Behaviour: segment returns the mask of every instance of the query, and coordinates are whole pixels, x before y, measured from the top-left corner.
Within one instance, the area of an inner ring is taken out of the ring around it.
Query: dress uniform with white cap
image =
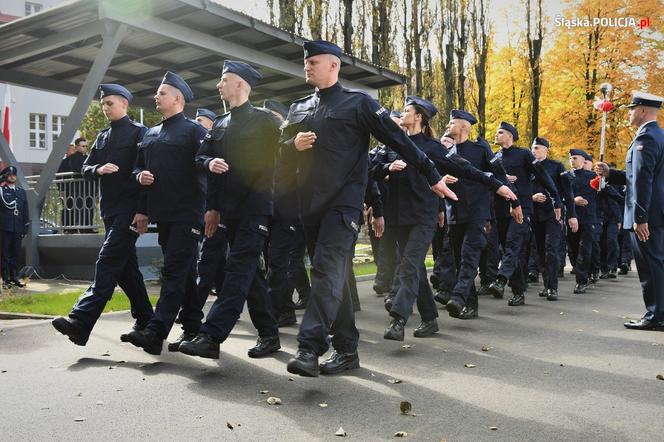
[[[130,300],[132,316],[136,319],[135,328],[142,329],[153,316],[153,311],[138,264],[135,245],[138,235],[136,228],[132,224],[141,192],[140,186],[131,175],[136,158],[138,146],[147,130],[144,126],[131,120],[128,116],[110,122],[110,126],[99,133],[82,168],[82,174],[86,180],[98,182],[100,187],[100,201],[101,217],[105,226],[105,238],[95,266],[95,280],[73,307],[67,318],[63,317],[57,318],[53,321],[53,326],[77,345],[85,345],[90,333],[113,294],[118,284]],[[133,95],[123,86],[115,84],[100,84],[100,99],[111,96],[123,97],[130,104]],[[116,172],[99,174],[100,169],[110,163],[118,168]]]
[[[1,170],[5,181],[0,190],[1,203],[0,208],[0,231],[2,243],[2,264],[1,262],[3,284],[6,288],[12,285],[19,287],[25,286],[18,279],[18,262],[20,255],[22,238],[26,234],[29,221],[26,191],[16,184],[16,176],[17,170],[13,165]]]
[[[625,172],[610,170],[604,165],[604,170],[598,170],[603,176],[607,176],[609,183],[626,184],[625,206],[623,228],[631,230],[632,248],[642,289],[646,312],[640,320],[631,321],[624,324],[627,328],[645,330],[664,330],[664,145],[664,132],[655,119],[664,101],[664,97],[635,90],[631,102],[628,106],[630,110],[630,123],[638,128],[627,154]]]

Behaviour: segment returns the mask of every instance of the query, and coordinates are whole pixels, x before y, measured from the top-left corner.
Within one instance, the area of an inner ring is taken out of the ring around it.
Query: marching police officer
[[[288,372],[305,376],[319,376],[318,358],[329,349],[328,336],[332,330],[332,341],[335,351],[322,365],[322,372],[329,373],[360,367],[357,353],[358,333],[355,327],[352,303],[348,296],[343,296],[350,250],[358,235],[358,223],[366,188],[368,143],[371,134],[401,154],[412,167],[425,175],[433,190],[442,197],[448,190],[431,161],[415,146],[389,117],[389,112],[364,92],[343,88],[338,81],[342,53],[339,47],[326,41],[319,40],[304,42],[304,65],[306,82],[318,89],[316,93],[294,102],[283,128],[283,149],[296,149],[301,160],[298,186],[300,191],[300,209],[313,268],[311,297],[307,305],[298,336],[299,350],[287,364]]]
[[[205,205],[206,175],[196,167],[195,157],[201,141],[205,135],[205,128],[184,116],[185,102],[193,100],[193,93],[187,83],[177,74],[167,71],[155,95],[156,109],[164,117],[160,124],[147,130],[139,149],[133,176],[144,188],[146,197],[141,199],[134,221],[140,234],[147,230],[148,219],[157,224],[160,245],[164,256],[160,296],[153,316],[144,330],[135,330],[124,336],[124,340],[144,349],[148,353],[157,355],[161,353],[163,341],[168,336],[177,315],[183,327],[184,335],[198,332],[203,315],[201,302],[196,289],[196,261]]]
[[[297,177],[297,164],[293,157],[295,152],[280,152],[275,162],[274,181],[273,215],[270,227],[270,235],[268,243],[268,267],[267,280],[268,292],[273,308],[273,312],[279,327],[283,327],[296,324],[295,307],[292,299],[293,289],[288,282],[288,275],[289,259],[297,233],[296,226],[299,222],[298,218],[296,181]],[[274,113],[280,126],[288,114],[288,109],[278,101],[273,99],[264,101],[264,107]]]
[[[572,183],[578,223],[578,230],[568,232],[569,248],[570,259],[574,267],[576,282],[574,289],[574,294],[584,294],[588,287],[590,275],[592,254],[592,246],[594,239],[597,220],[596,211],[597,190],[591,186],[591,181],[596,178],[596,174],[584,168],[584,162],[592,159],[583,149],[571,149],[569,153],[570,157],[570,164],[572,169],[569,173],[572,177]]]
[[[53,320],[53,326],[77,345],[85,345],[90,333],[118,284],[130,300],[132,315],[136,320],[134,327],[137,331],[144,328],[153,315],[153,311],[138,264],[135,244],[138,234],[134,219],[141,190],[139,184],[131,176],[137,153],[138,146],[147,130],[144,126],[131,120],[126,113],[133,96],[125,87],[115,84],[100,84],[100,100],[102,109],[111,126],[99,132],[81,171],[86,180],[99,182],[100,191],[100,204],[101,216],[105,226],[105,240],[99,253],[95,268],[95,280],[75,304],[67,317],[60,317]]]
[[[198,108],[196,111],[196,115],[195,120],[207,130],[210,130],[214,121],[216,118],[216,114],[210,110],[205,108]]]
[[[251,89],[262,79],[262,75],[245,62],[225,60],[221,78],[217,86],[220,96],[231,104],[230,112],[218,118],[202,143],[196,159],[200,168],[213,174],[209,190],[206,220],[206,235],[210,236],[221,222],[226,226],[230,251],[226,263],[224,284],[197,335],[180,343],[179,351],[188,355],[218,359],[220,346],[228,337],[243,310],[246,301],[251,318],[259,336],[256,345],[248,350],[248,356],[254,358],[263,357],[280,349],[278,330],[260,261],[268,237],[270,221],[273,211],[272,197],[274,177],[274,165],[279,136],[279,120],[269,109],[253,107],[249,100]]]
[[[459,196],[459,201],[447,202],[446,215],[456,271],[456,281],[451,292],[450,300],[446,304],[446,309],[451,317],[462,319],[472,319],[478,316],[478,305],[474,282],[478,270],[481,254],[487,243],[486,235],[489,228],[487,224],[492,217],[490,206],[486,201],[492,201],[492,196],[488,189],[478,183],[462,178],[450,184],[450,188]],[[451,149],[468,161],[475,167],[488,174],[492,174],[503,184],[509,184],[504,170],[486,142],[473,142],[469,137],[471,126],[477,123],[476,118],[467,111],[455,109],[451,112],[445,135],[453,138],[454,144]]]
[[[533,141],[531,151],[547,173],[552,179],[565,205],[566,213],[561,216],[560,209],[555,208],[549,194],[539,181],[533,179],[533,210],[532,227],[538,266],[542,272],[544,289],[539,293],[540,297],[546,297],[550,302],[558,299],[558,287],[559,253],[560,243],[563,239],[564,223],[567,218],[571,231],[576,232],[578,226],[571,183],[565,176],[565,168],[561,162],[548,158],[548,150],[550,145],[547,139],[537,136]]]
[[[2,206],[0,206],[0,231],[2,243],[2,259],[1,266],[2,272],[3,288],[8,288],[12,285],[21,288],[26,286],[18,280],[18,262],[20,255],[22,238],[27,232],[29,217],[26,191],[16,184],[16,179],[17,170],[13,165],[2,169],[2,174],[4,183],[0,189],[0,196],[2,200]]]
[[[513,218],[508,217],[504,202],[496,199],[496,212],[502,212],[502,217],[497,213],[499,236],[504,249],[502,260],[497,278],[489,287],[491,293],[497,298],[502,298],[505,286],[509,279],[514,296],[507,302],[511,306],[517,306],[525,304],[526,279],[525,270],[525,250],[530,234],[530,219],[533,210],[531,173],[535,175],[535,179],[541,183],[554,201],[554,209],[561,208],[561,201],[557,190],[552,180],[530,151],[513,145],[519,138],[517,129],[509,123],[501,122],[495,137],[495,143],[501,146],[501,150],[495,155],[501,159],[507,173],[513,178],[521,206],[512,208]],[[560,209],[556,214],[556,221],[560,218]]]
[[[664,330],[664,242],[664,213],[662,209],[664,202],[664,132],[656,122],[657,114],[664,101],[663,97],[634,90],[629,109],[629,120],[631,125],[638,128],[626,157],[626,172],[610,171],[604,163],[598,164],[596,170],[611,183],[626,185],[625,207],[623,227],[631,230],[632,248],[642,289],[646,312],[640,320],[634,320],[624,324],[627,328],[641,330]]]

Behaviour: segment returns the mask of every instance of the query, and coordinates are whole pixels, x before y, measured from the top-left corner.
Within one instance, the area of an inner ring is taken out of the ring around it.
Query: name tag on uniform
[[[268,232],[268,227],[263,225],[259,225],[258,228],[263,231]]]
[[[191,231],[193,233],[196,235],[200,235],[201,233],[199,229],[192,228]]]

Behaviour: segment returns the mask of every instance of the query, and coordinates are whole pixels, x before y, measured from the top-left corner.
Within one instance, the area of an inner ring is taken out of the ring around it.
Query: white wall
[[[75,97],[10,85],[11,93],[11,127],[12,135],[11,146],[18,163],[45,163],[53,147],[52,132],[52,115],[68,116],[75,101]],[[29,143],[29,119],[30,113],[46,114],[46,149],[30,148]],[[21,17],[25,15],[25,0],[0,0],[0,13]],[[66,2],[66,0],[32,0],[31,3],[41,4],[46,9]],[[6,84],[0,82],[0,100],[4,100]]]
[[[26,88],[13,85],[9,85],[11,92],[11,109],[10,114],[12,135],[11,146],[18,163],[45,163],[53,147],[52,115],[68,116],[75,101],[74,97]],[[31,113],[46,114],[46,149],[34,148],[29,147],[29,118]],[[4,98],[7,84],[0,84],[0,97]]]

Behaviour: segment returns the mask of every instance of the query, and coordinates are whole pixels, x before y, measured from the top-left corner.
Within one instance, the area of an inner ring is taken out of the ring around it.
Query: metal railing
[[[43,233],[96,233],[103,230],[103,223],[100,218],[99,205],[99,189],[98,182],[85,180],[80,173],[66,172],[68,173],[57,173],[49,188],[44,204],[40,219],[40,228]],[[35,186],[40,175],[26,177],[28,183],[31,188]]]

